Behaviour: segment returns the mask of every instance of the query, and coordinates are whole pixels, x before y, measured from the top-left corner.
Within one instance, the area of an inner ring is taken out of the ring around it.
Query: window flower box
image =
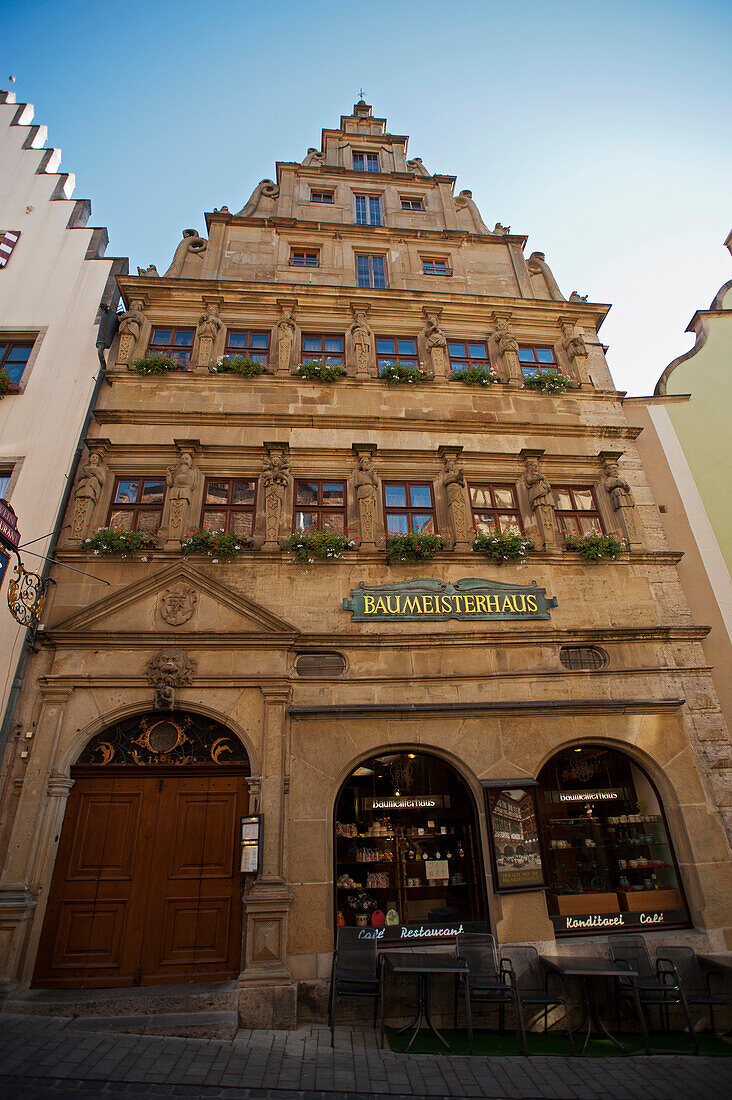
[[[311,564],[315,558],[326,559],[339,559],[344,551],[355,548],[357,541],[348,537],[347,529],[342,533],[334,531],[324,531],[314,527],[307,530],[297,531],[281,544],[282,550],[290,552],[303,564]]]
[[[18,389],[17,385],[11,381],[5,369],[0,369],[0,399],[10,393],[17,393]]]
[[[95,534],[83,540],[81,549],[98,556],[108,556],[117,555],[124,557],[137,552],[157,549],[157,532],[132,531],[116,528],[99,528]]]
[[[293,373],[298,377],[307,380],[315,380],[323,382],[333,382],[346,375],[346,370],[344,366],[336,363],[332,364],[325,364],[318,360],[307,360],[298,365]]]
[[[534,389],[540,392],[561,395],[568,389],[574,389],[579,388],[577,384],[560,371],[556,369],[550,369],[544,370],[540,368],[535,373],[524,376],[524,387]]]
[[[247,356],[229,354],[217,358],[216,363],[209,365],[208,369],[210,373],[215,374],[225,373],[230,374],[235,374],[245,377],[255,377],[268,372],[266,365]]]
[[[158,375],[164,375],[172,371],[184,369],[184,365],[179,361],[157,354],[150,354],[134,360],[131,370],[141,376]]]
[[[419,384],[430,380],[422,365],[415,367],[396,360],[386,366],[382,366],[379,370],[379,378],[389,385],[403,384]]]
[[[622,543],[612,536],[594,533],[581,536],[567,536],[565,540],[565,549],[577,552],[586,560],[596,562],[614,559],[624,548]]]
[[[477,529],[472,546],[474,552],[483,554],[490,561],[499,565],[508,561],[516,561],[525,559],[534,548],[533,541],[527,536],[510,531],[503,532],[496,528],[488,532]]]
[[[252,544],[252,538],[248,535],[237,535],[219,530],[194,530],[181,542],[181,552],[185,555],[196,553],[205,555],[216,561],[220,559],[229,560],[235,559],[243,551],[250,548]]]
[[[385,539],[386,559],[388,564],[394,564],[400,562],[415,562],[433,559],[438,551],[444,549],[445,544],[443,538],[436,534],[420,534],[413,532],[409,534],[389,536]]]
[[[453,371],[451,380],[455,381],[459,381],[467,385],[477,385],[488,386],[500,381],[498,373],[491,366],[481,366],[473,365],[459,371]]]

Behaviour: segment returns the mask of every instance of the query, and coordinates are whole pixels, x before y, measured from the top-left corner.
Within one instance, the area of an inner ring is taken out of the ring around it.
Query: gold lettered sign
[[[379,586],[366,586],[362,584],[342,601],[344,609],[353,613],[353,621],[443,621],[454,619],[463,621],[482,620],[545,620],[550,618],[549,609],[557,606],[557,597],[546,597],[546,589],[538,587],[535,582],[527,586],[470,578],[459,580],[453,584],[433,579],[424,578]]]

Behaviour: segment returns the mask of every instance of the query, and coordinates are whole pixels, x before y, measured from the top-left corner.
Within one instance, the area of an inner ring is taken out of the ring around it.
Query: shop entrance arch
[[[240,973],[242,914],[239,866],[239,818],[247,813],[249,762],[241,742],[223,724],[191,713],[171,712],[128,719],[96,736],[85,748],[71,774],[75,782],[68,800],[32,984],[45,987],[107,987],[226,980]]]
[[[359,765],[344,782],[335,806],[335,925],[439,925],[488,921],[484,865],[476,805],[468,785],[453,766],[425,751],[381,752]]]

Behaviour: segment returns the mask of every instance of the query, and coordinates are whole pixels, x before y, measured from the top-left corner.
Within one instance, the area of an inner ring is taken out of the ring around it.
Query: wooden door
[[[161,770],[131,773],[77,776],[68,803],[36,965],[34,984],[50,987],[100,987],[171,982],[214,981],[234,977],[240,970],[242,915],[238,861],[238,817],[247,812],[247,789],[243,775],[196,769],[185,774]]]

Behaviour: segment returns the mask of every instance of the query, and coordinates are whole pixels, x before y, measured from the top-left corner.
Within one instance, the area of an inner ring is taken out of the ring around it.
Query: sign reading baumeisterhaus
[[[494,619],[499,620],[521,620],[550,619],[549,609],[557,606],[557,597],[546,597],[546,589],[537,587],[535,582],[527,586],[470,578],[459,580],[453,584],[427,578],[376,586],[361,585],[342,601],[344,609],[353,612],[353,621],[443,621],[454,619],[465,621]]]

